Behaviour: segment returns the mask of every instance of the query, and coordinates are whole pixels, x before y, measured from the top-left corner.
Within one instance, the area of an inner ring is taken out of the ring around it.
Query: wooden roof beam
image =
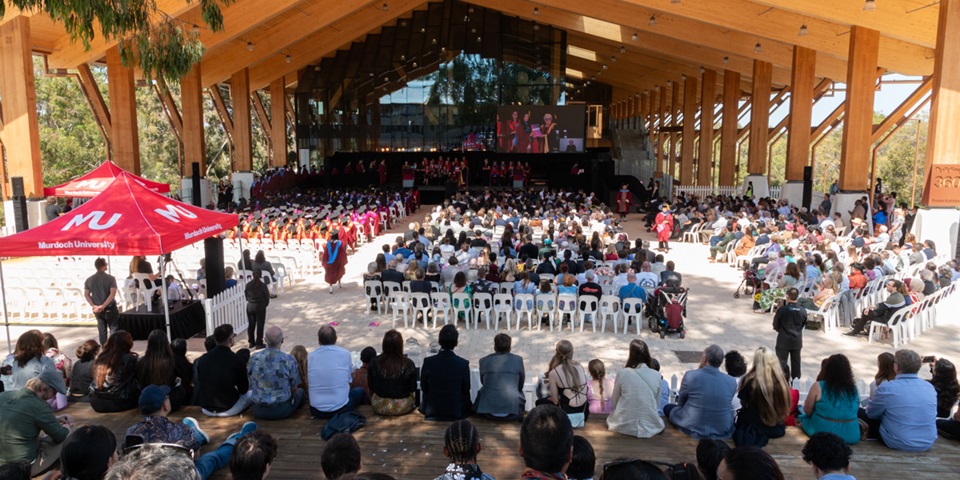
[[[253,65],[272,56],[278,56],[285,61],[285,56],[290,55],[291,59],[302,56],[314,58],[312,52],[295,49],[288,47],[305,37],[330,26],[348,16],[367,9],[367,14],[383,23],[391,21],[394,17],[392,13],[382,12],[379,1],[374,0],[327,2],[306,2],[290,14],[269,25],[258,22],[242,40],[227,42],[213,49],[209,49],[202,59],[202,85],[205,87],[225,81],[235,72],[246,66]],[[254,44],[254,48],[251,52],[247,46],[248,41]],[[298,3],[291,0],[273,0],[277,2]]]
[[[296,80],[295,72],[314,63],[325,56],[330,54],[371,32],[378,30],[385,22],[384,18],[366,11],[358,11],[288,46],[287,50],[293,52],[302,52],[302,54],[294,55],[289,63],[279,55],[270,56],[250,68],[250,85],[252,90],[263,88],[276,78],[289,75],[287,82]],[[394,18],[404,16],[411,11],[427,4],[422,0],[391,0],[389,15]]]

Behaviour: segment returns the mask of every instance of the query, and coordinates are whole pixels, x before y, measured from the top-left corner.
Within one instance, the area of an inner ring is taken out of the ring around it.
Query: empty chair
[[[394,292],[389,296],[387,298],[388,305],[392,311],[392,321],[393,328],[395,328],[398,314],[402,313],[404,322],[404,328],[408,327],[408,317],[411,312],[411,306],[409,294],[398,290]]]
[[[495,329],[499,329],[499,321],[504,315],[507,326],[507,330],[509,332],[511,323],[513,311],[513,296],[508,293],[498,293],[493,296],[495,319]]]
[[[369,314],[375,305],[379,314],[385,313],[383,297],[383,289],[382,282],[378,281],[365,281],[363,284],[364,288],[364,292],[367,302],[367,306],[366,313]]]
[[[520,331],[521,321],[525,314],[528,321],[528,330],[532,330],[532,325],[535,320],[538,325],[538,331],[540,328],[540,321],[536,318],[535,305],[536,301],[533,294],[518,294],[514,296],[514,307],[517,317],[517,330]]]
[[[514,289],[514,282],[501,282],[498,287],[498,292],[501,294],[512,294]]]
[[[599,314],[601,321],[601,333],[605,332],[607,320],[610,319],[613,324],[613,331],[616,335],[618,331],[618,320],[620,315],[621,305],[618,297],[611,295],[605,295],[601,297],[599,304]]]
[[[599,299],[592,295],[582,295],[578,297],[577,308],[577,318],[580,324],[580,331],[583,332],[585,322],[589,316],[593,326],[593,331],[596,332],[597,317],[599,304]]]
[[[418,315],[422,315],[424,327],[426,327],[429,317],[431,311],[432,303],[430,299],[430,295],[425,293],[410,293],[409,295],[411,308],[412,308],[412,316],[414,325],[416,327]]]
[[[559,294],[557,297],[557,308],[558,324],[562,332],[565,318],[569,318],[570,326],[572,332],[576,321],[577,309],[577,295],[569,294]]]
[[[139,273],[134,273],[132,276],[137,283],[137,297],[136,302],[138,305],[141,301],[145,303],[148,312],[152,312],[152,301],[154,294],[160,289],[155,285],[154,281],[149,278],[149,274]]]
[[[488,293],[475,293],[472,298],[473,306],[473,314],[474,328],[478,328],[480,317],[483,316],[486,322],[487,329],[490,329],[490,318],[493,313],[493,296]]]
[[[643,318],[644,301],[637,297],[632,297],[623,299],[621,312],[623,316],[623,329],[624,333],[628,333],[630,322],[632,321],[635,327],[637,336],[639,335]]]

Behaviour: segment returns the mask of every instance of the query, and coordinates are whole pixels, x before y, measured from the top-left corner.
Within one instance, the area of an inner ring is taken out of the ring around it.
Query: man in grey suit
[[[686,372],[682,380],[676,403],[664,406],[664,413],[673,425],[683,432],[697,439],[723,439],[730,438],[734,431],[734,414],[731,402],[737,390],[737,380],[722,372],[717,368],[724,362],[724,352],[718,345],[711,345],[705,349],[698,369]]]
[[[479,368],[482,386],[478,393],[475,404],[475,412],[491,419],[518,419],[524,410],[526,402],[523,390],[525,375],[523,360],[520,356],[510,353],[512,340],[508,334],[500,333],[494,337],[494,353],[480,359]]]

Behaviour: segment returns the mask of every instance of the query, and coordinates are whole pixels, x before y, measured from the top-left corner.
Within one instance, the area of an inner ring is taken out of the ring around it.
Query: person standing
[[[46,200],[45,213],[47,222],[53,221],[61,215],[61,211],[58,205],[56,197],[52,196],[48,196]]]
[[[329,284],[329,293],[333,294],[333,284],[339,284],[345,273],[345,267],[347,263],[347,255],[343,248],[343,242],[340,241],[338,232],[334,231],[331,235],[330,239],[327,243],[322,255],[322,262],[324,270],[325,281]]]
[[[789,288],[786,293],[786,304],[780,307],[775,314],[773,322],[773,329],[777,332],[776,349],[776,354],[780,361],[785,362],[790,359],[790,378],[800,378],[801,363],[802,333],[807,320],[806,310],[798,305],[799,291],[795,288]]]
[[[665,203],[661,205],[661,212],[656,215],[655,222],[655,227],[657,232],[657,236],[659,244],[658,252],[669,252],[669,240],[672,232],[673,224],[673,218],[669,204]]]
[[[94,262],[96,273],[89,277],[84,284],[84,296],[87,303],[92,307],[97,323],[100,344],[105,344],[108,337],[108,327],[110,335],[119,329],[119,313],[115,299],[117,291],[116,278],[106,273],[108,264],[104,258],[98,257]]]
[[[624,184],[617,195],[617,209],[621,220],[625,220],[629,211],[629,208],[632,203],[632,196],[627,184]]]
[[[248,318],[249,326],[247,331],[248,335],[248,343],[250,348],[262,349],[266,347],[263,342],[266,309],[270,302],[270,296],[268,287],[262,280],[262,270],[253,270],[252,280],[245,286],[245,295],[247,302],[246,310]]]

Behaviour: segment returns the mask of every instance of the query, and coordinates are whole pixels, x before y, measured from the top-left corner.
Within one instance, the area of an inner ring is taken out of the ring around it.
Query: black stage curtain
[[[205,313],[202,304],[198,301],[187,301],[185,302],[175,302],[170,311],[171,331],[172,339],[179,338],[189,338],[205,330]],[[166,331],[164,313],[161,306],[155,306],[153,312],[147,312],[144,306],[138,310],[129,310],[120,314],[119,320],[120,328],[130,333],[134,340],[146,340],[152,330],[157,329]]]

